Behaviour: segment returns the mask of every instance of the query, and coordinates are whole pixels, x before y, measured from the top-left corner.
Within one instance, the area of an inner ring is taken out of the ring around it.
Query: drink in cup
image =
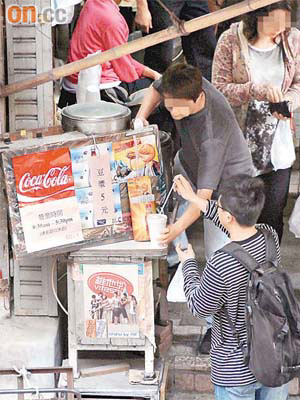
[[[161,235],[163,231],[166,227],[167,221],[167,216],[163,214],[148,214],[147,217],[147,221],[149,232],[150,240],[153,245],[157,247],[166,247],[166,245],[160,243],[158,239]]]

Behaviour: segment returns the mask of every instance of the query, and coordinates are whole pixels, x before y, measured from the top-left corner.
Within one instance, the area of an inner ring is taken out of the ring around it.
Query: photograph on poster
[[[83,264],[84,294],[84,309],[85,331],[86,336],[90,338],[135,338],[139,337],[138,313],[139,302],[138,279],[139,264],[107,265]]]
[[[149,135],[136,139],[130,139],[118,142],[114,142],[112,145],[112,150],[115,163],[114,171],[116,172],[114,178],[114,182],[123,182],[138,176],[159,176],[161,172],[160,169],[160,165],[159,161],[155,135]]]

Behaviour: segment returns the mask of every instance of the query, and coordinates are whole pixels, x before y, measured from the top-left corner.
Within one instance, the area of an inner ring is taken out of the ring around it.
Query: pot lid
[[[89,103],[84,103],[76,104],[63,108],[62,115],[72,119],[81,120],[103,120],[115,118],[125,117],[130,115],[131,111],[127,107],[118,104],[102,101],[97,102]]]

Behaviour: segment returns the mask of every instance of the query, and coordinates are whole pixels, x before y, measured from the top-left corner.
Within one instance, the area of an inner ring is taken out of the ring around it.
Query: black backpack
[[[294,378],[300,375],[300,308],[288,275],[277,262],[276,244],[271,232],[260,228],[259,231],[265,236],[267,256],[265,262],[260,264],[239,244],[232,242],[224,246],[220,251],[230,255],[239,261],[250,273],[247,290],[246,311],[247,343],[242,343],[238,333],[225,308],[225,313],[233,334],[244,354],[244,361],[259,382],[267,387],[278,387]]]

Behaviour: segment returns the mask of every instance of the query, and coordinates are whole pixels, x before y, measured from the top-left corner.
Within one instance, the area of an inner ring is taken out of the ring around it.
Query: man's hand
[[[160,72],[154,71],[154,80],[159,80],[162,76],[162,74],[158,73]]]
[[[182,197],[186,200],[192,202],[193,202],[197,201],[198,197],[196,193],[193,190],[191,185],[186,178],[185,178],[181,175],[176,175],[174,178],[174,184],[175,182],[174,190]]]
[[[140,27],[143,32],[148,33],[149,33],[149,31],[152,27],[152,17],[147,5],[144,5],[144,4],[137,8],[137,10],[135,18],[135,23]]]
[[[132,124],[134,129],[141,129],[149,125],[149,122],[144,118],[136,118],[132,120]]]
[[[150,68],[145,66],[145,68],[143,72],[143,76],[146,77],[147,77],[151,79],[156,80],[160,79],[162,75],[158,72]]]
[[[167,227],[162,233],[159,238],[159,242],[163,244],[168,244],[172,242],[182,231],[180,231],[176,225],[177,224],[170,224],[172,225],[168,225]]]
[[[193,259],[195,258],[195,254],[191,245],[192,244],[188,244],[188,246],[186,250],[182,250],[180,246],[180,244],[179,243],[176,247],[176,251],[178,255],[179,261],[182,263],[189,259]]]

